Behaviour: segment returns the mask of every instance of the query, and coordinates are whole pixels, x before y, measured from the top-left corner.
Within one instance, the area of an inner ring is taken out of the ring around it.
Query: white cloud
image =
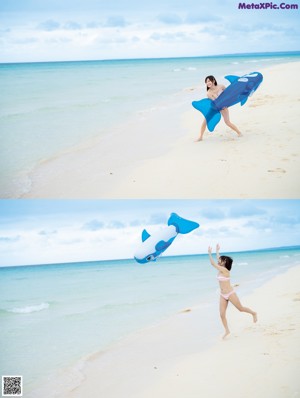
[[[20,235],[17,235],[13,236],[0,236],[0,243],[11,244],[9,243],[14,243],[20,240]]]
[[[157,17],[158,21],[168,25],[179,25],[183,23],[183,21],[181,17],[177,14],[173,13],[167,13],[165,14],[161,14]]]
[[[104,26],[111,27],[124,27],[128,24],[125,19],[121,16],[109,16],[104,24]]]
[[[104,223],[96,219],[94,219],[84,224],[82,228],[84,230],[97,231],[103,229],[104,225]]]
[[[41,23],[37,26],[37,30],[47,31],[49,32],[57,30],[61,28],[61,26],[59,22],[52,20],[48,20]]]
[[[77,22],[73,21],[70,21],[66,22],[63,26],[64,29],[69,30],[78,30],[82,29],[82,26]]]

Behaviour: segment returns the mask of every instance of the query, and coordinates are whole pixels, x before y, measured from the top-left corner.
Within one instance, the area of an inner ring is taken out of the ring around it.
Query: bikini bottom
[[[220,294],[224,299],[228,301],[230,296],[236,292],[233,290],[231,292],[227,293],[220,293]]]

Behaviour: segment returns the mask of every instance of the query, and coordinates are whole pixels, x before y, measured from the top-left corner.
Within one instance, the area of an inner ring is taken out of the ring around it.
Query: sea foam
[[[9,312],[18,313],[27,314],[35,312],[38,312],[49,308],[50,307],[49,303],[43,303],[35,305],[34,305],[17,308],[14,308],[10,310],[7,311]]]

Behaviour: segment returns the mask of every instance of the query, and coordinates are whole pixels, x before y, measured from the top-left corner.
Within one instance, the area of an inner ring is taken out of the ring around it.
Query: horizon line
[[[111,262],[134,261],[134,257],[130,258],[112,259],[101,260],[73,261],[61,263],[52,263],[36,264],[10,265],[0,265],[0,269],[28,267],[56,266],[73,265],[83,263],[96,263]],[[229,254],[236,253],[236,254],[241,253],[273,250],[286,249],[295,249],[299,248],[300,250],[300,245],[289,245],[287,246],[280,246],[270,247],[255,249],[242,250],[234,251],[225,251]],[[166,259],[180,257],[203,256],[208,254],[206,253],[198,253],[196,254],[180,254],[176,255],[164,256],[159,257],[159,259]]]
[[[136,57],[130,58],[118,58],[96,59],[58,60],[48,61],[24,61],[4,62],[0,61],[0,65],[23,64],[28,64],[51,63],[86,62],[94,62],[125,61],[148,60],[165,60],[178,59],[201,58],[228,57],[249,56],[254,55],[258,55],[258,56],[262,55],[281,54],[300,54],[300,50],[282,50],[278,51],[255,52],[243,53],[245,52],[237,53],[230,53],[207,55],[180,56],[164,57],[156,57],[134,58]]]

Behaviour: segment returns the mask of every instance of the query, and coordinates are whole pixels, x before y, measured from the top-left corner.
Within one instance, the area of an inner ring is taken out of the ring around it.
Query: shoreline
[[[289,385],[285,380],[295,375],[300,361],[300,351],[296,349],[300,331],[300,291],[297,282],[300,276],[300,263],[271,278],[248,295],[239,297],[243,304],[258,311],[258,323],[254,324],[248,315],[239,313],[231,304],[228,310],[228,318],[231,334],[224,342],[219,338],[222,334],[222,326],[218,316],[218,299],[209,309],[213,323],[209,326],[209,318],[205,317],[205,323],[201,321],[202,307],[197,305],[182,310],[167,319],[147,328],[135,332],[104,350],[90,355],[77,362],[72,373],[64,374],[63,382],[55,379],[56,390],[45,388],[30,396],[37,397],[42,392],[44,397],[71,398],[80,398],[84,395],[89,396],[101,395],[107,398],[113,398],[124,395],[134,398],[166,397],[170,396],[179,398],[183,396],[194,397],[201,395],[213,398],[229,394],[234,398],[256,396],[260,398],[267,396],[282,398],[292,395],[297,389],[295,377]],[[203,327],[210,328],[210,337],[203,340]],[[255,378],[256,382],[251,384],[248,378]],[[264,377],[270,378],[264,384]],[[67,393],[66,389],[68,383],[70,388]],[[271,395],[267,395],[267,391],[272,391]],[[288,390],[291,395],[285,395]]]
[[[175,103],[170,106],[163,102],[159,102],[153,110],[141,111],[128,119],[125,124],[120,124],[114,127],[111,131],[77,146],[71,148],[52,158],[42,162],[26,175],[27,185],[31,188],[16,198],[22,198],[79,199],[103,199],[111,198],[109,192],[118,188],[119,184],[132,172],[144,162],[145,158],[151,159],[154,154],[164,156],[173,144],[164,133],[164,126],[160,125],[160,120],[170,120],[170,125],[174,133],[175,140],[179,138],[182,134],[181,130],[177,129],[178,122],[172,117],[177,108],[181,108],[182,102]],[[145,124],[151,139],[144,143],[144,137]],[[181,95],[186,96],[187,94],[184,89]],[[157,121],[154,117],[154,113],[159,116]],[[61,186],[66,187],[62,193]],[[119,151],[114,151],[117,146]]]
[[[90,198],[123,198],[172,198],[176,199],[193,198],[219,198],[221,193],[223,198],[287,198],[291,199],[299,197],[300,189],[295,185],[299,167],[299,157],[295,149],[299,146],[299,135],[297,131],[298,91],[300,80],[297,76],[299,61],[275,65],[263,69],[264,81],[260,88],[248,101],[241,113],[239,105],[232,107],[230,111],[232,121],[242,127],[243,137],[238,138],[221,121],[213,134],[206,133],[203,142],[195,143],[203,117],[187,103],[182,105],[181,101],[167,108],[167,104],[153,113],[130,120],[126,125],[121,126],[90,144],[43,163],[30,174],[31,189],[20,198]],[[287,95],[284,76],[288,73],[295,76],[295,90]],[[189,101],[198,97],[198,89],[183,89],[181,95]]]

